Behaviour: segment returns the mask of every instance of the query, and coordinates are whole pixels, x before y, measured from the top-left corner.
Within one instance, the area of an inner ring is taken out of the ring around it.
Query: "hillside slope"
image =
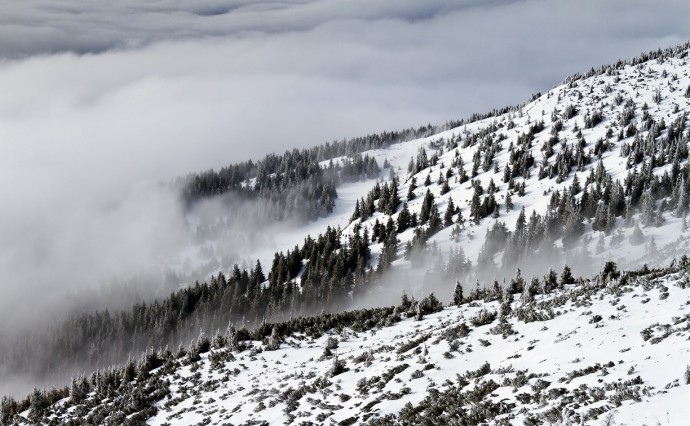
[[[689,43],[571,77],[544,95],[538,95],[526,104],[455,123],[460,126],[426,137],[357,153],[374,159],[383,168],[379,182],[366,178],[340,185],[332,213],[308,224],[282,231],[264,246],[247,255],[252,266],[257,256],[267,268],[225,266],[205,283],[187,287],[162,300],[134,306],[131,311],[86,313],[6,345],[2,367],[7,371],[49,374],[56,369],[95,368],[130,359],[124,378],[108,372],[107,384],[96,376],[83,387],[106,386],[99,396],[115,397],[139,375],[135,360],[145,347],[176,347],[201,329],[209,335],[231,323],[239,329],[228,336],[268,338],[267,320],[274,323],[317,313],[397,304],[403,292],[420,300],[433,291],[445,303],[462,287],[465,293],[486,288],[503,298],[503,290],[522,280],[530,282],[531,277],[549,277],[568,263],[576,275],[592,276],[612,259],[627,270],[666,265],[690,252],[690,236],[686,218],[690,205],[690,172],[687,113],[690,104]],[[162,397],[176,388],[152,392],[138,385],[138,396],[129,397],[130,411],[145,417],[154,414],[147,399]],[[37,414],[64,395],[62,390],[34,392]],[[370,314],[361,329],[395,321],[395,316],[384,309]],[[155,351],[149,351],[142,378],[147,380],[149,368],[164,361]],[[24,411],[26,404],[3,400],[3,415]],[[337,157],[322,162],[323,169],[354,161],[348,157]],[[390,320],[369,318],[387,312]],[[170,368],[176,367],[171,356],[165,356]],[[516,286],[513,293],[523,293],[525,286]],[[486,358],[493,366],[502,359]],[[539,374],[553,374],[553,366]]]
[[[444,219],[450,200],[456,208],[451,224],[428,236],[428,243],[436,242],[447,258],[452,248],[463,248],[466,258],[475,263],[491,264],[485,279],[493,279],[496,265],[510,277],[518,267],[540,275],[550,266],[557,268],[565,262],[583,274],[594,273],[609,259],[635,268],[641,261],[661,264],[688,251],[688,233],[684,218],[687,213],[688,175],[688,141],[687,112],[690,106],[690,80],[687,44],[656,59],[641,58],[631,63],[621,63],[567,79],[564,83],[511,112],[471,123],[427,138],[393,146],[375,154],[389,161],[400,178],[399,195],[404,202],[412,185],[414,198],[408,201],[409,212],[421,215],[426,191],[433,195],[440,217]],[[389,217],[399,224],[400,210],[389,216],[379,210],[377,201],[375,212],[364,220],[354,221],[372,229],[376,220],[385,225]],[[497,224],[504,223],[512,238],[500,235],[485,247],[487,232]],[[398,235],[401,249],[414,238],[415,230],[411,227]],[[515,231],[523,207],[525,211],[525,235],[519,237]],[[478,198],[479,218],[473,208],[473,198]],[[540,222],[529,223],[533,213],[539,215]],[[541,254],[539,263],[533,264],[529,258]],[[505,255],[506,245],[516,252]],[[401,259],[394,263],[404,265],[408,263]],[[380,253],[381,245],[373,251]]]
[[[12,419],[19,425],[29,422],[79,424],[226,424],[481,424],[613,424],[626,425],[688,424],[690,311],[690,264],[686,258],[672,270],[619,273],[612,264],[592,280],[575,280],[567,274],[529,283],[513,281],[508,289],[477,289],[458,306],[443,308],[432,299],[405,302],[394,309],[329,316],[266,326],[264,341],[246,340],[233,330],[212,340],[201,336],[189,352],[150,354],[142,363],[100,373],[73,383],[69,396],[50,406],[40,405],[35,396],[28,409]]]
[[[529,251],[512,256],[509,266],[503,263],[503,249],[481,251],[488,231],[498,222],[505,224],[507,230],[513,232],[523,207],[528,221],[533,212],[539,215],[548,235],[541,230],[528,244],[533,251],[548,252],[550,265],[558,267],[567,261],[574,269],[586,274],[596,271],[607,258],[635,268],[640,258],[662,264],[669,258],[685,253],[690,246],[682,218],[688,211],[688,136],[687,113],[690,102],[689,45],[685,44],[579,74],[525,104],[456,122],[460,126],[425,137],[401,142],[392,141],[384,147],[321,162],[322,167],[351,164],[353,156],[362,155],[375,159],[383,167],[379,188],[396,176],[399,203],[388,212],[373,179],[341,183],[333,213],[310,224],[269,231],[270,244],[241,254],[249,266],[258,258],[264,264],[270,263],[276,250],[285,252],[300,244],[305,236],[323,233],[328,227],[344,229],[342,240],[346,244],[354,229],[373,235],[375,222],[385,225],[390,217],[398,225],[402,204],[407,201],[409,212],[419,217],[427,189],[433,195],[440,217],[444,218],[450,199],[457,210],[452,215],[453,226],[442,226],[425,236],[430,244],[436,241],[447,260],[451,247],[461,247],[472,264],[493,260],[512,276],[515,264]],[[559,228],[568,222],[570,210],[578,210],[570,222],[584,224],[564,240]],[[400,252],[415,235],[414,224],[405,231],[396,229]],[[376,266],[383,242],[380,237],[372,247],[372,266]],[[211,240],[207,243],[210,251],[219,250],[214,265],[222,264],[223,252]],[[353,214],[356,201],[367,203],[368,214]],[[480,210],[477,219],[472,204],[477,191]],[[195,256],[181,255],[187,262],[196,263]],[[544,263],[535,266],[535,274],[543,273]],[[395,265],[410,265],[399,258]],[[494,279],[494,270],[483,278]]]
[[[341,241],[346,248],[355,234],[371,236],[370,268],[377,268],[388,236],[394,231],[397,244],[391,259],[384,259],[395,267],[394,282],[421,282],[424,275],[434,275],[433,286],[406,285],[405,291],[421,296],[434,289],[447,299],[456,278],[467,283],[512,277],[519,266],[524,276],[540,275],[567,262],[577,273],[587,275],[597,272],[608,259],[633,269],[644,263],[659,265],[690,251],[690,237],[685,218],[689,209],[690,179],[687,113],[690,103],[689,45],[685,44],[570,77],[564,83],[525,104],[473,118],[452,129],[429,136],[361,152],[384,166],[379,183],[370,179],[342,184],[333,214],[306,225],[270,233],[271,245],[244,255],[247,266],[257,258],[265,265],[274,260],[275,251],[292,250],[308,234],[314,236],[330,228],[342,228]],[[367,280],[383,285],[368,287],[378,304],[388,291],[387,280]],[[322,168],[351,163],[351,157],[344,156],[321,162]],[[435,205],[441,223],[430,227],[428,206]],[[385,195],[396,181],[397,200]],[[393,302],[403,289],[399,285],[387,301]],[[286,280],[300,285],[299,276]],[[354,306],[371,306],[365,299]],[[442,256],[424,256],[431,251]],[[453,212],[447,211],[452,199]],[[409,219],[401,220],[402,211]]]

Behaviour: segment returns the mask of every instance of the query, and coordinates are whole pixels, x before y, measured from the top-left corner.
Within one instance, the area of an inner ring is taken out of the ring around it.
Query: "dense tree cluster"
[[[360,219],[364,221],[373,215],[376,210],[389,216],[395,213],[400,203],[398,183],[398,178],[393,178],[390,183],[387,182],[382,184],[376,183],[372,189],[366,196],[356,202],[355,208],[353,214],[350,219],[351,222]]]
[[[346,328],[358,332],[395,325],[404,317],[420,320],[426,315],[443,310],[443,305],[431,294],[418,301],[404,295],[399,306],[297,317],[277,323],[263,322],[253,329],[229,327],[212,335],[201,334],[188,345],[175,350],[148,350],[138,359],[131,358],[124,363],[74,378],[69,386],[42,390],[36,389],[21,400],[5,397],[0,400],[0,425],[11,425],[19,420],[19,413],[27,412],[21,422],[75,424],[141,424],[157,413],[159,401],[171,401],[170,378],[187,365],[193,373],[198,370],[202,354],[208,354],[207,360],[212,370],[235,374],[231,369],[223,370],[225,364],[236,360],[235,354],[246,351],[253,355],[272,348],[291,337],[316,338],[334,330],[339,332]],[[508,318],[523,322],[545,321],[555,318],[566,304],[576,304],[591,300],[598,292],[624,293],[627,286],[657,287],[663,291],[663,282],[655,279],[675,273],[687,274],[690,260],[685,256],[668,267],[651,270],[645,267],[637,271],[620,272],[614,262],[608,262],[594,279],[574,278],[566,265],[559,277],[553,270],[541,279],[524,280],[518,271],[508,285],[477,286],[465,296],[457,289],[454,304],[459,305],[499,301],[499,310],[483,309],[467,320],[474,327],[493,325],[488,332],[506,337],[514,332]],[[486,362],[475,370],[468,370],[439,386],[430,383],[425,399],[405,404],[399,412],[383,416],[369,416],[370,407],[364,406],[362,412],[372,425],[403,424],[435,424],[441,422],[473,424],[490,421],[499,415],[512,413],[516,402],[494,401],[486,397],[502,386],[519,388],[539,376],[523,371],[515,371],[510,367],[494,370]],[[356,387],[362,395],[368,395],[370,389],[386,383],[408,368],[409,364],[400,364],[378,377],[360,380]],[[421,333],[418,337],[398,345],[395,353],[402,356],[410,352],[426,355],[420,346],[432,337],[432,333]],[[179,402],[199,393],[192,392],[214,384],[217,380],[203,381],[200,374],[191,374],[187,379],[190,387],[182,391]],[[456,327],[448,326],[445,337],[451,347],[474,330],[462,321]],[[561,395],[553,392],[539,396],[539,391],[548,387],[548,382],[534,381],[532,387],[535,395],[519,394],[518,401],[542,401]],[[569,382],[575,378],[598,371],[605,367],[611,368],[616,364],[610,363],[603,366],[598,364],[569,372],[561,381]],[[333,367],[325,374],[325,379],[348,371],[347,363],[331,353]],[[285,412],[290,414],[290,403],[304,397],[306,392],[296,395],[291,387],[277,399],[287,405]],[[325,353],[338,347],[338,340],[331,336],[326,343]],[[547,295],[567,287],[569,291],[552,297],[534,298],[538,294]],[[638,377],[615,386],[639,385],[643,381]],[[654,345],[652,333],[647,328],[640,333]],[[678,327],[675,332],[683,333],[682,323],[686,318],[674,318]],[[497,374],[502,376],[501,384],[485,376]],[[370,353],[352,362],[361,363],[372,357]],[[546,411],[542,418],[560,418]],[[411,377],[423,377],[423,370],[418,370]],[[600,321],[601,317],[593,314],[591,321]],[[519,303],[513,303],[515,296],[520,296]],[[686,286],[682,280],[675,285]]]
[[[230,326],[223,332],[218,331],[211,337],[201,334],[186,347],[181,346],[174,352],[167,349],[146,351],[138,361],[130,357],[127,362],[72,379],[70,386],[44,390],[36,389],[27,397],[19,401],[5,396],[0,402],[0,426],[14,424],[14,416],[29,409],[29,420],[36,422],[42,421],[56,408],[51,406],[59,400],[67,398],[61,408],[62,412],[76,408],[78,420],[72,420],[66,424],[102,425],[107,418],[108,424],[140,424],[158,412],[154,404],[169,395],[169,385],[163,378],[182,366],[193,364],[200,359],[200,355],[214,349],[223,351],[213,353],[208,357],[212,365],[233,359],[232,353],[248,350],[250,341],[267,342],[267,351],[271,339],[277,340],[299,333],[316,339],[328,331],[347,327],[359,333],[377,327],[390,326],[400,321],[400,313],[406,313],[410,316],[427,314],[439,311],[443,305],[432,295],[419,301],[404,297],[400,306],[322,314],[318,316],[301,316],[277,323],[263,322],[252,330]],[[344,371],[342,362],[338,362],[338,369],[335,374]]]
[[[220,273],[205,283],[198,283],[173,293],[162,301],[136,303],[129,311],[83,313],[55,323],[45,329],[22,335],[12,342],[3,342],[0,363],[6,371],[0,373],[28,373],[48,375],[52,372],[68,370],[76,366],[88,369],[119,362],[150,347],[173,347],[190,339],[200,329],[209,331],[223,329],[230,323],[250,326],[255,325],[266,319],[281,319],[323,310],[337,310],[349,305],[351,299],[364,291],[368,280],[370,254],[368,230],[356,230],[344,244],[340,230],[330,228],[316,238],[307,237],[302,246],[276,255],[266,278],[258,260],[254,268],[247,270],[235,266],[228,276]],[[295,279],[299,276],[299,285]]]
[[[489,216],[495,219],[513,208],[513,196],[525,196],[527,179],[554,179],[562,187],[545,191],[547,209],[540,214],[521,210],[513,231],[498,219],[489,226],[478,259],[478,268],[493,272],[499,261],[504,271],[513,270],[528,258],[549,259],[558,243],[571,248],[588,229],[610,236],[622,227],[632,229],[630,241],[634,246],[646,242],[641,227],[661,226],[667,213],[684,219],[690,207],[690,167],[688,145],[690,141],[686,113],[669,123],[650,114],[648,106],[617,94],[612,103],[620,109],[615,118],[605,116],[603,104],[588,109],[571,104],[552,112],[549,127],[542,119],[528,120],[529,127],[505,147],[506,131],[515,127],[511,113],[523,114],[518,107],[500,110],[440,126],[389,132],[323,145],[312,149],[292,151],[189,176],[178,182],[189,207],[205,198],[228,194],[257,203],[256,211],[273,221],[290,217],[309,221],[332,212],[340,182],[376,178],[381,171],[374,158],[362,152],[509,112],[509,121],[495,121],[474,132],[458,132],[449,138],[430,141],[431,155],[422,146],[408,165],[407,202],[422,196],[417,179],[429,188],[434,180],[440,188],[441,202],[426,187],[418,214],[400,199],[400,182],[393,174],[388,182],[379,182],[355,206],[347,236],[333,227],[284,253],[276,253],[266,274],[259,263],[246,269],[235,266],[228,275],[219,274],[204,282],[176,291],[163,300],[136,304],[128,311],[83,313],[19,337],[18,341],[0,342],[0,363],[7,371],[47,374],[76,366],[88,369],[121,362],[150,348],[175,347],[197,335],[199,329],[210,333],[234,324],[241,328],[223,337],[236,342],[249,337],[245,327],[255,327],[276,346],[285,326],[278,324],[267,330],[268,321],[284,320],[325,310],[340,310],[367,291],[368,287],[399,258],[399,235],[409,229],[413,236],[404,247],[404,258],[416,266],[424,265],[423,256],[434,249],[428,238],[445,228],[454,226],[451,236],[457,240],[466,223],[462,213],[448,194],[452,185],[464,184],[472,190],[468,218],[476,225]],[[558,279],[553,270],[541,281],[524,282],[519,272],[506,288],[529,302],[537,291],[545,292],[575,282],[568,267]],[[451,282],[463,276],[473,267],[462,250],[452,250],[447,263],[438,255],[427,278]],[[65,395],[64,390],[53,393],[36,391],[26,403],[3,400],[0,416],[30,408],[38,417],[46,405]],[[133,373],[124,371],[104,378],[81,379],[70,392],[76,398],[89,390],[121,387]],[[455,303],[481,298],[506,299],[506,289],[496,283],[493,287],[474,290],[467,295],[456,285]],[[617,145],[628,172],[621,180],[614,180],[604,166],[604,155]],[[571,136],[563,130],[576,116],[584,120],[584,129],[607,125],[606,137],[586,141],[576,122]],[[623,62],[588,73],[614,75],[627,63]],[[661,60],[680,51],[675,48],[642,56]],[[458,148],[474,148],[467,171]],[[383,245],[374,273],[371,251],[373,243]],[[407,412],[410,422],[426,411],[423,404]],[[532,149],[538,136],[542,140],[540,161],[536,162]],[[449,165],[440,159],[444,151],[457,150]],[[130,398],[135,407],[147,407],[146,398]],[[576,76],[566,81],[572,89],[582,76]],[[163,355],[151,363],[168,362],[172,355]],[[493,171],[491,180],[479,175]],[[507,159],[499,170],[498,157]],[[382,319],[361,320],[370,325]],[[662,102],[660,92],[653,101]]]
[[[277,220],[295,217],[305,220],[311,220],[331,212],[337,195],[336,188],[341,181],[353,181],[377,176],[379,168],[374,159],[361,153],[371,150],[385,148],[393,144],[428,136],[449,129],[515,110],[519,107],[512,106],[480,114],[474,114],[466,119],[451,121],[439,126],[429,125],[397,131],[379,133],[337,142],[327,143],[310,149],[286,151],[283,155],[271,154],[255,162],[251,160],[224,167],[217,171],[211,170],[189,175],[176,181],[184,200],[189,206],[205,198],[231,193],[242,199],[260,201],[261,208],[256,210],[268,219]],[[320,162],[341,158],[346,157],[342,162],[332,162],[326,167],[320,167]],[[421,170],[427,166],[426,160],[418,161],[414,168]]]
[[[212,170],[189,176],[179,182],[184,200],[190,206],[202,199],[223,194],[233,196],[233,201],[243,201],[251,200],[258,204],[255,212],[262,215],[266,220],[282,220],[288,218],[298,218],[304,220],[311,220],[330,213],[334,206],[337,195],[336,188],[340,181],[341,166],[331,164],[327,167],[321,167],[316,157],[316,152],[305,150],[301,151],[293,150],[279,156],[272,154],[257,162],[249,161],[226,167],[217,172]],[[367,177],[371,172],[371,164],[363,165],[361,158],[347,161],[344,170],[346,179],[351,179],[358,170]]]
[[[597,68],[593,67],[587,72],[575,74],[563,80],[565,84],[573,85],[578,81],[601,75],[611,75],[629,65],[635,66],[653,60],[657,60],[661,62],[670,58],[678,58],[682,59],[687,57],[687,51],[690,46],[690,42],[686,42],[666,49],[659,49],[641,54],[629,60],[619,60],[614,64],[601,66]]]

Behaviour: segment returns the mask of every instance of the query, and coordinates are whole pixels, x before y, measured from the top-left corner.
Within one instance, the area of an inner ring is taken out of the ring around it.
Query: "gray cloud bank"
[[[128,0],[115,2],[82,0],[31,0],[4,2],[0,7],[2,27],[4,35],[0,55],[7,57],[21,57],[70,51],[78,53],[95,53],[116,48],[138,47],[158,41],[238,35],[243,36],[255,32],[274,34],[308,31],[333,21],[353,20],[372,21],[392,19],[411,23],[431,19],[451,12],[489,7],[501,2],[480,0],[453,2],[435,0],[422,2],[408,0],[392,2],[300,0],[282,1],[220,0],[200,0],[190,1],[170,0],[141,2]]]
[[[19,307],[50,305],[52,295],[64,290],[77,291],[112,275],[138,273],[179,243],[185,224],[173,194],[149,183],[294,147],[306,147],[329,140],[462,117],[472,113],[523,101],[533,92],[546,90],[569,74],[647,50],[678,43],[689,38],[687,0],[654,2],[636,0],[586,1],[404,1],[327,0],[271,2],[213,0],[177,1],[8,0],[0,3],[0,173],[0,285],[6,293],[0,300],[0,322],[5,322]]]

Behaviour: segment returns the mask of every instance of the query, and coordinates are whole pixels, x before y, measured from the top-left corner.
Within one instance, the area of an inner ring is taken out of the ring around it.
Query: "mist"
[[[648,249],[638,250],[637,254],[623,256],[614,249],[596,254],[591,234],[586,234],[570,245],[564,247],[560,238],[554,242],[547,242],[535,252],[522,257],[515,265],[504,265],[502,261],[503,248],[495,255],[492,263],[480,265],[477,258],[465,257],[471,264],[463,268],[452,264],[453,260],[449,249],[457,250],[463,247],[464,242],[456,242],[434,236],[427,242],[431,247],[437,243],[437,248],[416,253],[410,261],[397,260],[394,267],[379,275],[375,275],[368,293],[353,300],[356,309],[398,305],[403,295],[419,300],[432,293],[445,304],[452,304],[456,283],[461,284],[465,296],[476,289],[492,289],[496,281],[502,289],[510,286],[511,281],[518,278],[518,274],[527,283],[534,279],[542,281],[552,270],[560,278],[565,266],[569,267],[574,278],[592,278],[601,273],[606,263],[610,261],[617,263],[619,270],[638,269],[641,264],[660,268],[668,266],[669,261],[684,253],[670,252],[667,248],[663,254],[649,253]],[[487,240],[483,235],[478,241],[482,243]]]
[[[0,3],[0,201],[0,332],[18,332],[76,310],[113,309],[163,294],[195,277],[167,277],[166,262],[185,261],[180,251],[199,242],[175,190],[165,183],[183,175],[291,149],[378,132],[461,118],[473,113],[525,101],[534,92],[547,90],[573,72],[686,40],[690,34],[687,1],[548,1],[540,0],[447,2],[322,0],[258,3],[240,0],[164,1],[157,2],[64,0],[31,0]],[[197,265],[198,276],[226,267],[247,245],[229,232],[223,242],[212,247],[220,261]],[[263,223],[247,230],[261,229],[264,235],[280,232],[286,224],[267,229]],[[112,298],[124,286],[131,291],[119,300]],[[222,205],[207,205],[209,213],[225,209]],[[268,238],[256,244],[270,248],[274,243]]]

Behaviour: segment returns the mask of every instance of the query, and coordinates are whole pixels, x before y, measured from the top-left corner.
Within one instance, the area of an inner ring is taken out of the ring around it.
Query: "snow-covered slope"
[[[230,348],[238,350],[240,339],[258,338],[240,353],[231,351],[221,332],[211,352],[204,337],[193,343],[191,354],[150,352],[141,364],[103,371],[73,383],[74,404],[56,390],[47,400],[61,400],[49,408],[45,393],[37,391],[27,403],[0,412],[23,412],[17,421],[35,418],[95,423],[217,424],[304,423],[436,424],[447,416],[468,423],[604,422],[613,418],[617,424],[688,424],[688,264],[672,271],[617,279],[610,273],[557,290],[549,269],[560,271],[567,262],[579,275],[592,276],[610,259],[626,269],[666,265],[690,252],[690,235],[686,223],[690,185],[688,108],[690,104],[690,44],[667,50],[576,76],[527,103],[430,136],[363,153],[391,166],[382,170],[380,185],[390,185],[396,175],[400,200],[407,201],[409,212],[420,218],[427,190],[443,219],[451,200],[459,210],[432,232],[426,222],[395,233],[397,253],[384,273],[374,272],[384,255],[384,241],[372,241],[367,286],[352,302],[371,307],[396,303],[404,289],[419,300],[434,290],[443,301],[450,300],[456,279],[476,295],[460,307],[446,308],[415,321],[416,306],[328,315],[309,320],[295,319],[274,329],[266,324],[252,332],[229,331]],[[381,198],[374,199],[372,213],[353,217],[355,201],[366,199],[375,182],[370,180],[341,186],[334,213],[308,225],[280,230],[265,244],[243,253],[249,264],[256,258],[269,265],[275,251],[287,250],[328,228],[341,228],[344,247],[355,232],[374,236],[386,222],[398,223],[403,203],[387,214]],[[420,238],[428,239],[420,260],[402,253]],[[505,223],[503,238],[489,250],[486,236]],[[497,207],[477,217],[475,206],[492,197]],[[460,249],[473,268],[455,266]],[[528,231],[517,230],[523,208]],[[433,311],[434,303],[426,297],[422,311]],[[193,264],[198,247],[190,247],[188,261]],[[530,276],[546,277],[532,286]]]
[[[690,309],[690,268],[685,264],[670,270],[629,274],[610,269],[591,280],[562,285],[562,280],[527,285],[523,294],[486,291],[480,298],[442,309],[427,300],[419,307],[413,304],[370,314],[368,322],[351,315],[302,322],[301,330],[281,336],[286,325],[268,326],[274,333],[260,341],[238,342],[238,333],[229,333],[226,341],[215,337],[216,348],[197,343],[203,353],[164,355],[157,362],[164,366],[145,371],[156,363],[141,363],[129,382],[122,378],[127,371],[98,374],[71,388],[76,400],[65,398],[43,412],[43,421],[123,424],[127,419],[162,425],[221,424],[549,424],[688,425]],[[34,414],[31,408],[16,418],[21,425]]]
[[[487,231],[500,221],[512,232],[523,206],[528,219],[533,211],[543,217],[549,212],[549,202],[553,194],[570,188],[576,176],[581,186],[586,186],[587,178],[601,166],[613,182],[620,181],[624,186],[626,177],[641,173],[655,156],[652,174],[659,176],[671,172],[675,152],[665,151],[662,146],[672,140],[687,147],[689,138],[684,118],[690,106],[690,67],[688,63],[688,44],[653,55],[641,57],[568,78],[560,85],[522,105],[430,136],[362,153],[375,158],[379,164],[389,163],[391,167],[381,170],[381,181],[390,181],[391,171],[399,178],[399,198],[405,202],[411,183],[416,180],[415,198],[408,202],[410,212],[419,215],[426,190],[433,194],[442,218],[451,199],[467,222],[458,229],[451,225],[430,237],[429,244],[436,244],[447,260],[451,249],[462,247],[467,258],[476,265]],[[638,209],[632,209],[630,222],[619,215],[610,230],[593,230],[590,218],[584,220],[584,234],[568,247],[558,238],[549,249],[551,259],[523,269],[538,275],[568,262],[577,273],[592,274],[608,259],[625,266],[635,268],[641,261],[659,265],[690,250],[690,234],[672,208],[662,212],[663,223],[650,226],[642,223]],[[338,187],[339,197],[333,214],[306,225],[270,228],[261,235],[267,240],[253,248],[243,247],[239,255],[249,267],[258,259],[265,265],[270,263],[275,252],[288,250],[301,243],[306,235],[315,236],[330,227],[344,229],[343,241],[347,241],[357,222],[371,232],[375,221],[385,224],[389,216],[377,210],[369,219],[350,221],[356,201],[366,196],[377,181],[367,180]],[[496,185],[494,196],[498,205],[498,218],[491,215],[473,224],[470,208],[475,182],[483,188],[485,198],[491,180]],[[210,241],[201,247],[213,249],[215,257],[208,272],[229,271],[232,265],[227,263],[227,253]],[[173,266],[199,263],[198,247],[185,249]],[[641,161],[631,164],[629,150],[635,139],[656,147],[643,149]],[[521,151],[534,162],[527,173],[515,173],[516,156]],[[413,237],[414,229],[398,234],[400,252]],[[371,264],[375,267],[383,245],[373,243]],[[633,244],[628,243],[636,229],[634,224],[640,224],[642,237]],[[394,264],[401,271],[409,270],[409,263],[400,256]],[[442,194],[441,175],[448,181],[449,192]],[[513,168],[512,182],[504,180],[506,168]],[[429,162],[421,166],[418,160],[422,149]],[[559,164],[559,156],[570,158],[572,165]],[[470,180],[458,182],[461,167]],[[408,172],[411,159],[419,166],[412,172]],[[396,221],[401,210],[400,205],[391,217]],[[686,168],[687,158],[681,156],[679,165]],[[681,134],[670,134],[673,128],[682,128]],[[577,163],[578,151],[583,153],[584,161]],[[423,274],[428,265],[410,274]],[[506,207],[509,192],[513,207]],[[501,266],[500,251],[495,260]],[[473,173],[475,157],[479,165]],[[518,189],[524,183],[524,196]],[[552,145],[546,154],[543,147]],[[515,268],[506,271],[510,277]],[[430,184],[423,185],[428,175]],[[573,197],[580,201],[582,193]],[[493,152],[487,161],[490,147]]]
[[[674,153],[666,151],[661,146],[670,139],[679,140],[678,145],[688,147],[690,133],[683,123],[681,135],[669,133],[673,123],[684,122],[690,105],[690,70],[687,45],[659,59],[638,60],[630,64],[620,64],[590,72],[591,76],[575,76],[528,103],[511,111],[449,130],[430,137],[394,145],[388,149],[370,152],[381,161],[388,160],[401,180],[399,195],[404,200],[414,177],[416,181],[415,198],[408,203],[410,212],[419,214],[426,189],[433,193],[442,218],[451,198],[465,219],[470,219],[470,205],[474,191],[471,183],[476,180],[486,191],[492,180],[496,186],[495,197],[498,204],[498,217],[486,217],[476,224],[468,220],[461,226],[457,238],[453,236],[453,226],[447,227],[431,237],[428,244],[436,243],[446,257],[452,248],[462,247],[468,259],[476,264],[487,232],[497,222],[503,222],[512,232],[523,207],[528,219],[533,211],[543,216],[549,211],[549,200],[556,190],[562,193],[572,186],[576,175],[581,186],[602,165],[611,180],[625,185],[626,178],[641,173],[653,157],[652,173],[659,177],[671,172]],[[589,274],[598,270],[607,259],[632,268],[644,263],[660,265],[690,250],[690,236],[681,218],[671,208],[662,212],[663,223],[643,226],[639,210],[632,210],[629,223],[620,215],[609,230],[593,230],[591,219],[585,220],[584,234],[567,248],[560,238],[554,243],[551,262],[542,259],[530,269],[538,275],[545,273],[549,266],[558,267],[566,262],[580,273]],[[516,152],[523,148],[534,159],[534,166],[525,174],[511,176],[515,187],[504,181],[506,167],[514,167],[510,147]],[[557,172],[549,174],[548,167],[558,168],[558,155],[574,157],[580,149],[589,162],[572,165],[559,177]],[[424,149],[427,157],[438,156],[437,163],[414,173],[406,173],[410,159],[417,159],[420,149]],[[630,147],[636,139],[648,144],[640,162],[631,163]],[[385,224],[389,216],[377,211],[362,224],[371,228],[376,220]],[[439,176],[447,174],[449,167],[453,172],[448,180],[449,192],[443,194]],[[398,236],[401,249],[414,236],[411,228]],[[470,180],[458,183],[458,157]],[[642,240],[630,243],[637,222],[641,226]],[[528,144],[521,143],[536,125],[540,128]],[[547,156],[542,148],[554,138],[558,139]],[[493,158],[483,167],[489,146],[495,148]],[[471,175],[475,157],[480,164],[475,177]],[[517,185],[524,183],[525,194],[519,197]],[[410,263],[400,258],[395,264],[406,268]],[[507,193],[511,193],[512,209],[506,206]],[[687,167],[687,158],[680,157],[680,167]],[[542,165],[547,170],[545,177],[538,172]],[[662,201],[658,200],[654,209],[663,209]],[[380,253],[381,245],[374,246],[374,253]],[[626,131],[631,125],[635,127],[635,133]],[[400,209],[391,218],[398,219]],[[430,185],[423,185],[429,175]],[[579,202],[582,193],[574,196]],[[496,259],[500,267],[500,252]],[[593,181],[588,188],[597,187]]]

